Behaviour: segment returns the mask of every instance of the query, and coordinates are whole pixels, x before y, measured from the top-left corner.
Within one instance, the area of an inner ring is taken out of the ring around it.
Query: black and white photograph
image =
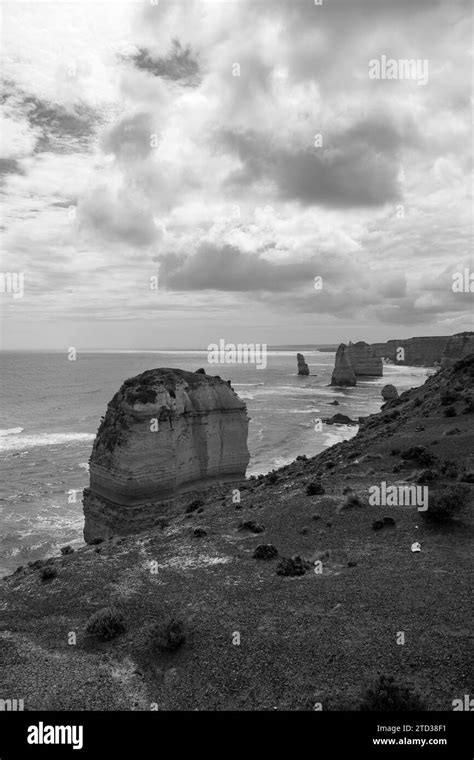
[[[239,714],[232,732],[252,732],[266,719],[268,735],[297,712],[313,738],[331,724],[327,750],[346,746],[379,757],[470,758],[474,752],[464,742],[467,713],[474,711],[472,632],[474,461],[474,283],[472,197],[472,4],[467,0],[3,0],[1,4],[0,249],[0,758],[98,753],[141,721],[154,736],[173,724],[174,735],[213,731],[212,714]],[[86,727],[89,714],[111,727],[97,738]],[[141,756],[138,733],[129,745]]]

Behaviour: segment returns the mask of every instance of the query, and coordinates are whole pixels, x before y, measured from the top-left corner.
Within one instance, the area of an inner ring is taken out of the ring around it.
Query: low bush
[[[456,416],[456,409],[452,406],[448,406],[444,411],[444,416],[448,418],[450,418]]]
[[[154,652],[170,652],[175,651],[184,644],[186,639],[185,626],[182,620],[171,618],[167,621],[162,623],[157,623],[150,628],[148,639],[149,648]]]
[[[367,689],[359,706],[359,711],[424,711],[426,707],[418,694],[412,690],[407,686],[397,682],[392,676],[381,675],[374,685]]]
[[[40,577],[42,581],[51,580],[58,576],[58,572],[55,567],[50,565],[46,565],[40,569]]]
[[[306,490],[306,495],[321,495],[325,494],[325,490],[320,480],[319,479],[311,482],[307,485]]]
[[[436,461],[437,457],[431,452],[423,446],[414,446],[400,453],[403,460],[413,460],[417,462],[422,465],[428,466],[432,464]]]
[[[204,501],[200,500],[201,499],[197,499],[195,500],[194,500],[186,507],[185,512],[187,514],[191,513],[195,511],[204,505]]]
[[[439,523],[446,523],[452,521],[456,514],[465,503],[470,489],[466,486],[459,484],[455,486],[450,486],[430,496],[428,507],[426,511],[422,512],[423,517],[429,521]]]
[[[90,635],[94,636],[100,640],[105,641],[111,640],[125,631],[125,624],[123,616],[119,611],[112,607],[107,607],[97,611],[91,616],[86,625],[86,633]]]

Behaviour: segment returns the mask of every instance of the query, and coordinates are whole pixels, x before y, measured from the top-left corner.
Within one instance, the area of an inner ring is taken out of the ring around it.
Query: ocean
[[[384,366],[384,377],[362,381],[354,388],[336,389],[329,386],[335,356],[334,352],[304,351],[311,375],[299,378],[296,371],[296,347],[286,350],[269,351],[265,370],[252,365],[208,365],[206,351],[135,351],[78,353],[76,361],[69,361],[66,353],[20,352],[0,352],[1,372],[0,402],[2,413],[0,436],[0,458],[3,475],[0,491],[0,576],[10,573],[19,565],[58,553],[61,546],[68,544],[76,547],[83,544],[82,489],[88,485],[88,462],[94,437],[107,404],[126,378],[155,367],[175,367],[191,371],[203,366],[207,373],[230,379],[235,390],[246,403],[250,419],[248,444],[251,456],[247,474],[264,473],[289,463],[299,454],[315,455],[336,442],[354,436],[358,428],[349,426],[325,426],[321,432],[315,424],[318,419],[342,413],[354,419],[379,411],[382,401],[380,393],[383,384],[392,383],[401,391],[423,384],[429,370],[419,367]],[[339,406],[329,404],[337,398]]]

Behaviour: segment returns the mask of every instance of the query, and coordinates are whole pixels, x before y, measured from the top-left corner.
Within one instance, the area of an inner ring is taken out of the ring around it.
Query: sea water
[[[210,374],[230,379],[235,390],[246,403],[250,419],[248,444],[251,456],[247,474],[263,473],[291,462],[299,454],[313,456],[327,447],[356,433],[356,427],[318,425],[318,420],[340,412],[354,419],[379,411],[382,402],[380,391],[383,384],[392,383],[401,391],[422,384],[426,378],[427,369],[389,365],[384,368],[384,377],[360,381],[355,388],[341,389],[329,387],[335,356],[333,352],[304,351],[311,375],[300,378],[296,370],[296,348],[268,352],[266,369],[249,364],[207,364],[207,351],[142,351],[78,353],[76,361],[69,361],[66,353],[0,352],[2,379],[0,389],[2,420],[0,424],[0,458],[3,476],[0,487],[0,576],[12,572],[17,566],[56,553],[67,543],[77,547],[83,543],[82,489],[88,485],[88,462],[94,437],[107,404],[125,379],[150,368],[171,367],[192,371],[202,367]]]

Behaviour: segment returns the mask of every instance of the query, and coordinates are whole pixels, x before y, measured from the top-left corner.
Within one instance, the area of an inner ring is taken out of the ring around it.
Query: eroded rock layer
[[[356,377],[352,367],[347,346],[344,343],[340,344],[336,353],[335,363],[335,367],[332,374],[331,385],[336,386],[356,386]]]
[[[383,367],[382,358],[374,353],[370,345],[365,342],[361,341],[354,344],[350,343],[348,347],[348,353],[352,367],[356,376],[383,376]]]
[[[415,366],[432,366],[439,365],[448,366],[474,352],[474,332],[464,332],[451,336],[424,336],[407,339],[393,339],[383,343],[376,343],[369,345],[374,355],[388,359],[397,364]]]
[[[249,456],[247,445],[248,421],[246,406],[227,382],[215,377],[174,369],[154,369],[126,381],[110,402],[95,439],[90,460],[90,488],[85,490],[83,499],[85,520],[84,535],[87,542],[112,535],[143,530],[154,523],[163,512],[164,502],[185,492],[204,489],[217,482],[232,482],[244,478]]]

